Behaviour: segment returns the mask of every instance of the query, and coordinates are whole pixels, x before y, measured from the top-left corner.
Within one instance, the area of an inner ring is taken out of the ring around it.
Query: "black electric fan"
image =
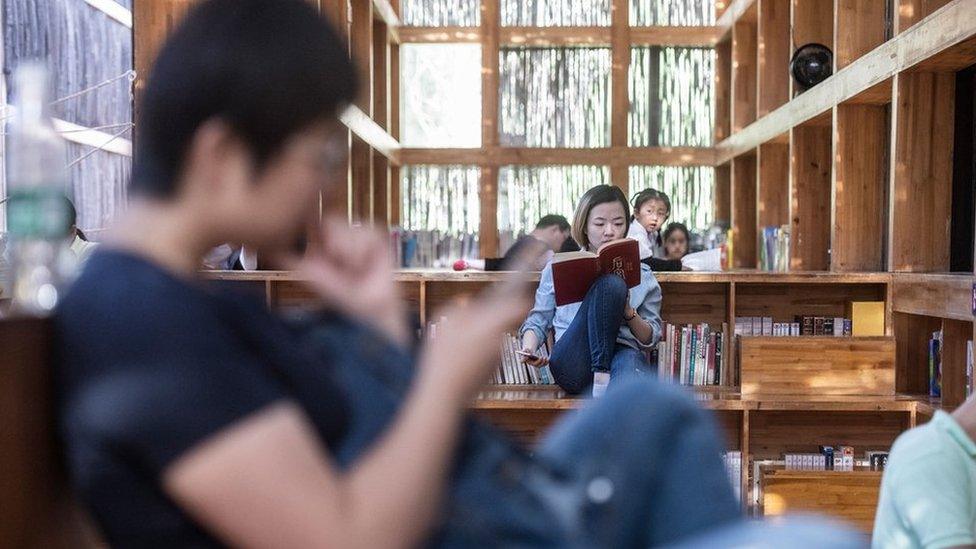
[[[818,43],[811,43],[799,47],[792,56],[790,64],[790,71],[795,81],[804,91],[818,84],[832,75],[832,52],[828,47]]]

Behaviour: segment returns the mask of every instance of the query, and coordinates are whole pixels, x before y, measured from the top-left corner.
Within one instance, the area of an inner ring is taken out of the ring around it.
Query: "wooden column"
[[[500,15],[499,0],[481,0],[482,80],[482,149],[489,151],[498,148],[498,138],[497,125],[498,119],[499,37]],[[479,191],[480,203],[479,249],[481,257],[495,257],[499,255],[499,239],[497,219],[498,167],[482,166]]]
[[[731,106],[732,84],[732,49],[731,39],[727,39],[717,45],[715,49],[716,53],[714,88],[715,106],[715,124],[714,139],[715,143],[719,143],[731,134]]]
[[[377,19],[373,27],[373,72],[374,78],[372,103],[373,121],[385,130],[389,131],[389,76],[388,72],[389,64],[388,32],[387,25]],[[374,151],[373,156],[373,175],[372,212],[371,221],[378,226],[384,228],[389,226],[390,177],[389,170],[389,162],[385,156]]]
[[[758,99],[757,116],[761,117],[787,102],[789,98],[790,78],[788,67],[791,55],[790,32],[790,0],[758,0],[758,43],[757,47],[758,61]]]
[[[361,89],[356,104],[367,116],[372,116],[373,76],[373,23],[372,2],[367,0],[358,0],[351,3],[351,17],[350,44],[353,59],[358,65]],[[353,135],[350,157],[351,169],[351,185],[349,193],[352,220],[368,221],[372,219],[373,209],[372,203],[373,191],[373,150],[362,140]]]
[[[888,113],[884,106],[864,105],[838,105],[834,110],[833,147],[834,166],[831,235],[831,271],[884,271],[884,239],[880,237],[886,230],[888,121]]]
[[[399,141],[400,137],[400,45],[391,42],[389,53],[389,111],[390,115],[389,122],[389,132],[392,137]],[[399,166],[390,164],[389,220],[390,224],[396,226],[400,224],[401,191],[401,175]],[[394,0],[394,7],[399,15],[399,1]]]
[[[944,408],[951,409],[957,407],[966,400],[966,366],[967,342],[972,336],[973,322],[950,319],[944,319],[942,326],[943,335],[942,358],[942,403]]]
[[[349,218],[351,214],[350,205],[351,169],[350,157],[347,155],[343,160],[344,166],[340,166],[336,173],[343,174],[330,188],[321,194],[320,209],[322,214],[329,213]],[[323,14],[332,24],[342,39],[346,41],[346,48],[349,49],[349,39],[350,16],[348,0],[321,0],[321,10]],[[346,129],[347,142],[351,144],[352,135],[350,131]]]
[[[628,84],[631,55],[629,15],[629,0],[612,0],[611,9],[612,24],[611,31],[612,59],[611,84],[611,147],[628,147],[628,125],[630,104]],[[611,166],[611,182],[624,192],[625,196],[629,196],[629,169],[627,165],[616,164]]]
[[[715,220],[731,224],[731,163],[727,163],[723,165],[715,167],[715,191],[714,198]]]
[[[890,236],[889,269],[895,271],[943,271],[949,268],[949,247],[953,153],[955,79],[953,73],[935,73],[911,72],[896,75],[893,111],[893,149],[891,173]]]

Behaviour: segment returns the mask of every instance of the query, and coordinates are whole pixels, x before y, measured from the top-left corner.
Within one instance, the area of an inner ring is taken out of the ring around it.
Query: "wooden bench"
[[[0,439],[2,446],[0,453],[0,547],[33,548],[84,548],[101,546],[94,529],[72,497],[60,455],[55,423],[52,372],[50,366],[51,326],[49,321],[37,319],[10,319],[0,321]]]

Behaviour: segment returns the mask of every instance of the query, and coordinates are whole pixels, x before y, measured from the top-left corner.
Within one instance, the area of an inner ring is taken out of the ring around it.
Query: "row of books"
[[[510,333],[505,333],[501,343],[501,362],[489,381],[496,384],[533,385],[551,385],[555,384],[549,365],[539,368],[534,367],[524,363],[516,352],[521,349],[521,343],[518,337]],[[538,356],[548,359],[550,351],[548,341],[545,341],[536,352]]]
[[[766,271],[785,272],[789,270],[790,252],[790,236],[791,234],[789,225],[781,226],[767,226],[762,228],[760,248],[760,269]]]
[[[663,336],[651,358],[652,362],[656,363],[659,379],[687,385],[728,385],[726,362],[722,343],[726,340],[727,324],[723,322],[721,331],[714,330],[707,324],[678,326],[666,322],[663,327]]]
[[[741,501],[741,486],[742,464],[742,456],[741,451],[728,451],[723,454],[723,460],[727,474],[737,500]]]
[[[848,336],[852,335],[852,320],[840,317],[829,317],[796,315],[793,322],[774,322],[772,317],[735,317],[734,335],[739,336],[833,336],[837,337]]]
[[[395,264],[402,268],[446,268],[459,258],[477,258],[479,254],[479,243],[477,234],[472,233],[456,235],[435,230],[431,231],[412,231],[394,227],[390,231],[390,248],[394,258]]]
[[[784,462],[787,470],[841,471],[853,471],[856,465],[854,448],[851,446],[842,445],[838,446],[820,446],[819,453],[784,453]],[[888,451],[868,451],[865,456],[871,471],[883,471],[887,463]]]

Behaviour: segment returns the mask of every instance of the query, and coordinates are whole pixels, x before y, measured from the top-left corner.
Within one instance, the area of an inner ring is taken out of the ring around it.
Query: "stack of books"
[[[771,226],[763,227],[761,234],[760,259],[760,266],[761,270],[768,271],[785,272],[789,270],[790,247],[790,228],[787,224],[782,226]]]
[[[787,470],[806,470],[825,471],[829,470],[844,471],[853,471],[855,463],[854,458],[854,449],[850,446],[820,446],[820,453],[788,453],[784,454],[785,465]]]
[[[735,317],[734,335],[739,336],[831,336],[837,337],[851,336],[852,324],[850,319],[839,317],[803,316],[799,315],[794,317],[794,322],[774,322],[772,317]]]
[[[713,330],[708,324],[688,325],[683,327],[665,323],[663,329],[663,337],[657,347],[656,352],[652,352],[652,362],[656,362],[659,379],[682,384],[702,386],[709,385],[728,385],[726,361],[723,344],[726,339],[727,324],[723,323],[720,331]]]

